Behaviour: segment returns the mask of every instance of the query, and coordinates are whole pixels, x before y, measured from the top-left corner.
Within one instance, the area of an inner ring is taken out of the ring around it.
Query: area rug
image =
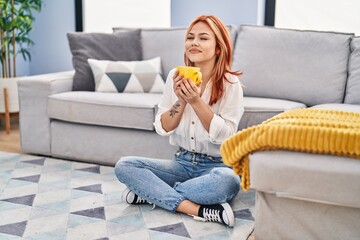
[[[240,192],[236,198],[231,202],[237,221],[235,228],[229,228],[221,224],[199,222],[184,214],[173,214],[158,207],[154,209],[148,204],[135,206],[126,204],[121,201],[121,192],[126,186],[117,181],[112,167],[37,156],[0,152],[0,239],[4,240],[11,239],[45,240],[54,239],[87,239],[100,239],[179,240],[185,239],[208,240],[238,240],[246,239],[251,232],[254,224],[253,211],[255,191]]]

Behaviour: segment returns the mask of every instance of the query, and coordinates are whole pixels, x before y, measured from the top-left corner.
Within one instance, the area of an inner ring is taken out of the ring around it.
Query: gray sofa
[[[62,158],[112,165],[122,156],[131,155],[164,158],[171,158],[176,148],[168,144],[168,139],[157,135],[152,124],[156,113],[156,107],[161,98],[161,93],[107,93],[88,91],[72,91],[74,71],[29,77],[19,82],[21,146],[24,152]],[[229,26],[234,45],[233,68],[244,72],[240,79],[244,86],[244,96],[245,112],[239,124],[239,130],[261,122],[277,114],[291,109],[313,107],[360,112],[360,39],[351,34],[281,29],[266,27],[244,25],[240,27]],[[250,157],[250,165],[251,187],[257,191],[255,216],[255,239],[354,239],[360,235],[360,161],[350,158],[282,151],[255,152]],[[184,27],[171,29],[141,29],[142,60],[160,56],[164,77],[174,66],[183,64],[183,42],[185,31]],[[131,32],[131,29],[115,28],[115,32]]]

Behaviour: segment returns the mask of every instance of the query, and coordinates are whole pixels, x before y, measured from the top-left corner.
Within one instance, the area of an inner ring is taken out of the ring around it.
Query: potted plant
[[[21,54],[25,61],[27,60],[31,60],[31,55],[28,48],[33,45],[33,41],[29,38],[29,34],[32,29],[34,20],[33,12],[35,11],[40,12],[43,4],[43,0],[0,0],[0,45],[1,43],[0,60],[1,65],[0,74],[0,113],[5,113],[8,115],[12,112],[18,112],[19,110],[16,75],[17,67],[16,57]]]

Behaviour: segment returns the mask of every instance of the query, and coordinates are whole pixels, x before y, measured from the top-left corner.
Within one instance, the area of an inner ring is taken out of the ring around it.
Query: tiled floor
[[[231,204],[235,212],[237,223],[234,228],[229,228],[217,223],[205,223],[196,221],[187,215],[170,213],[157,207],[153,210],[151,205],[131,206],[120,201],[121,192],[126,187],[115,179],[112,167],[34,156],[0,152],[0,239],[34,239],[38,240],[59,239],[129,239],[133,240],[138,239],[165,240],[195,239],[199,240],[246,239],[253,227],[253,218],[254,192],[241,192]]]

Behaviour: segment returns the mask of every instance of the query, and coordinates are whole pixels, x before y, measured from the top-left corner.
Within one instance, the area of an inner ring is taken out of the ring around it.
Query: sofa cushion
[[[360,104],[360,37],[357,37],[352,39],[351,44],[351,48],[352,52],[350,56],[349,67],[349,74],[347,83],[345,99],[344,103],[355,104]]]
[[[148,130],[154,130],[153,124],[157,109],[157,105],[161,99],[162,94],[142,93],[115,93],[87,92],[79,91],[77,92],[68,92],[56,94],[49,96],[48,107],[48,114],[50,118],[71,122],[107,126]]]
[[[141,54],[140,31],[136,30],[125,33],[110,34],[104,33],[68,33],[67,35],[71,52],[73,57],[72,59],[75,72],[73,84],[73,90],[78,91],[94,91],[95,89],[94,77],[87,61],[88,58],[92,58],[100,60],[127,61],[141,60]]]
[[[173,28],[145,28],[141,29],[141,33],[142,51],[143,59],[150,59],[155,57],[160,56],[162,61],[162,68],[164,76],[162,77],[166,78],[171,69],[179,65],[184,65],[184,52],[185,36],[187,28],[185,27],[175,27]],[[234,44],[236,38],[237,32],[237,27],[233,25],[228,25],[229,34]],[[125,28],[117,27],[118,28],[113,28],[114,32],[125,32],[133,29],[129,28]]]
[[[234,56],[233,69],[241,69],[244,73],[240,81],[245,85],[244,90],[244,96],[276,98],[289,100],[304,103],[309,106],[325,103],[343,103],[347,74],[348,59],[350,52],[349,44],[353,35],[340,33],[308,31],[281,29],[270,27],[242,25],[239,31],[235,47]]]
[[[259,124],[264,121],[276,115],[288,110],[300,108],[304,108],[307,106],[302,103],[295,102],[291,101],[276,99],[264,98],[248,97],[244,97],[244,113],[240,121],[238,130],[241,130],[251,126]]]
[[[329,155],[315,154],[286,151],[260,151],[250,155],[250,174],[251,188],[268,193],[275,193],[278,197],[282,197],[336,205],[360,208],[360,185],[359,181],[360,175],[360,164],[359,159],[348,158]]]
[[[94,75],[95,81],[95,90],[99,92],[117,92],[140,93],[162,93],[164,85],[164,81],[161,75],[161,59],[159,57],[153,59],[141,61],[114,61],[87,59]]]

